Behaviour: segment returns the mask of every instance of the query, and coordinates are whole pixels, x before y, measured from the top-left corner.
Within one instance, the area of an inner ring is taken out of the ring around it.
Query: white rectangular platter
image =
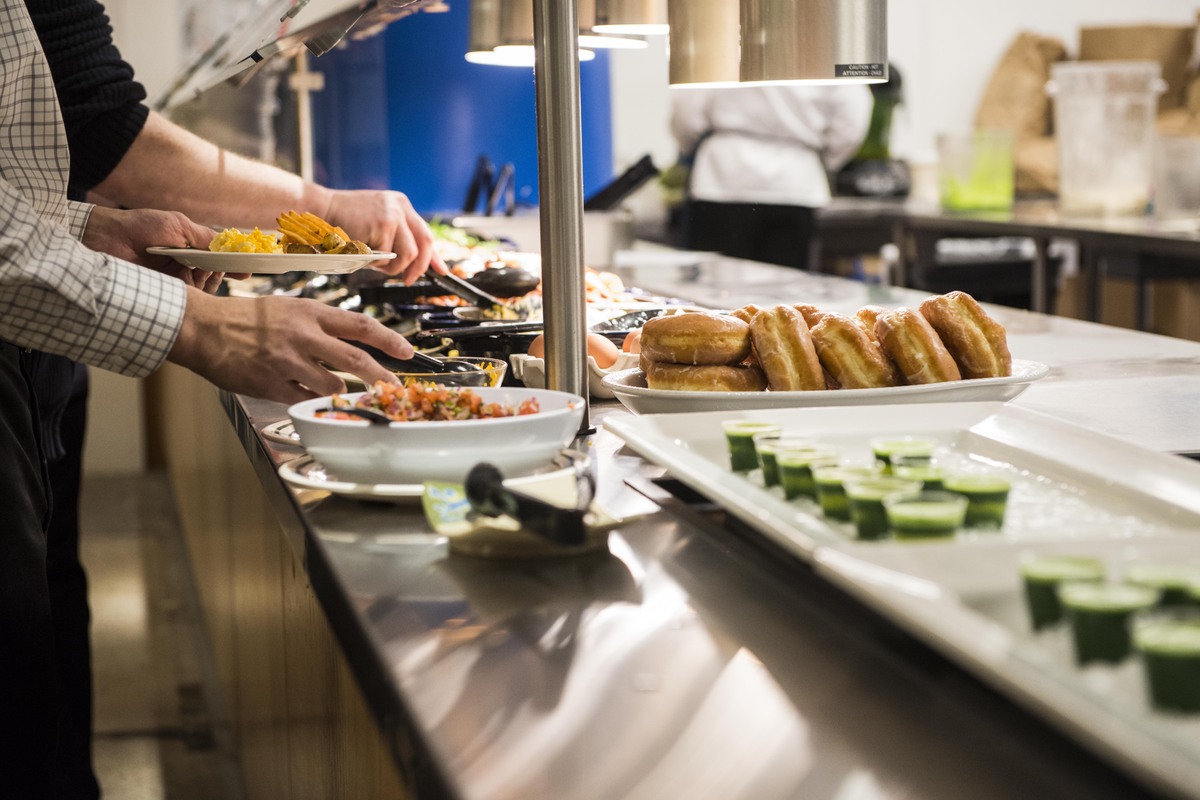
[[[1132,561],[1200,562],[1200,463],[1143,448],[1007,404],[987,402],[609,416],[604,425],[632,448],[793,554],[812,563],[819,573],[1110,759],[1170,794],[1200,798],[1200,714],[1174,715],[1154,711],[1147,703],[1141,666],[1135,657],[1116,667],[1075,665],[1066,630],[1032,633],[1026,618],[1017,564],[1025,553],[1036,551],[1096,555],[1105,559],[1115,577]],[[826,521],[813,503],[785,501],[779,488],[765,488],[758,473],[731,473],[721,423],[731,418],[781,423],[787,433],[811,435],[852,455],[866,455],[873,436],[912,434],[936,439],[940,458],[981,462],[1009,474],[1013,484],[1004,528],[998,532],[967,532],[939,543],[859,542],[847,526]]]

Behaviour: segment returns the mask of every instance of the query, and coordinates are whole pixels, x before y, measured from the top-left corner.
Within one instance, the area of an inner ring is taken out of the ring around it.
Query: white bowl
[[[363,421],[316,417],[315,412],[331,405],[328,396],[304,401],[291,406],[288,411],[301,442],[309,454],[340,480],[366,484],[420,482],[425,480],[462,481],[472,466],[485,460],[496,465],[507,477],[538,468],[552,461],[578,434],[585,406],[584,398],[564,392],[515,387],[473,388],[485,401],[516,405],[533,396],[542,409],[537,414],[475,420],[395,422],[385,426]],[[342,395],[352,402],[363,393]]]
[[[607,375],[638,366],[640,354],[625,352],[621,352],[612,366],[606,369],[600,367],[593,356],[588,355],[588,387],[590,396],[600,399],[612,399],[616,396],[603,382]],[[514,377],[523,382],[525,386],[533,388],[544,388],[546,383],[544,359],[524,354],[514,354],[509,358]]]

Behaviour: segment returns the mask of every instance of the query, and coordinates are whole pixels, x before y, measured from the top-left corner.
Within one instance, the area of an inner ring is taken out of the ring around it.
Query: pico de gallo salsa
[[[470,388],[447,386],[430,382],[414,381],[404,385],[379,381],[353,401],[336,394],[331,399],[332,407],[356,407],[378,412],[397,422],[434,421],[445,421],[496,418],[534,414],[541,410],[536,397],[529,397],[517,405],[494,402],[485,402],[478,392]],[[357,420],[361,418],[335,411],[318,412],[318,416],[326,418]]]

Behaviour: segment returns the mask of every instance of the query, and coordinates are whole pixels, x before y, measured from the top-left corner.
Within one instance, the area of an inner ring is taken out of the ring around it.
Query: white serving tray
[[[1076,667],[1064,630],[1035,634],[1028,628],[1017,567],[1023,553],[1039,550],[1097,555],[1107,560],[1115,577],[1133,560],[1200,562],[1200,463],[1149,450],[1007,404],[990,402],[609,416],[604,425],[634,449],[792,553],[812,563],[820,574],[1088,745],[1167,792],[1200,798],[1200,715],[1171,715],[1153,711],[1146,701],[1140,664],[1134,658],[1118,667]],[[917,434],[938,440],[941,457],[985,461],[1010,472],[1014,482],[1004,531],[967,534],[942,543],[857,542],[842,524],[826,522],[814,505],[786,502],[777,488],[765,489],[757,472],[741,475],[730,472],[721,421],[734,418],[777,422],[790,432],[811,434],[851,452],[868,453],[868,439],[878,435]]]
[[[977,401],[1006,401],[1016,397],[1049,373],[1049,367],[1043,363],[1014,359],[1013,374],[1007,377],[968,379],[928,384],[862,389],[739,392],[689,391],[650,389],[640,368],[635,367],[611,372],[603,377],[602,382],[609,396],[614,396],[631,411],[641,414],[794,408],[821,406],[838,406]]]

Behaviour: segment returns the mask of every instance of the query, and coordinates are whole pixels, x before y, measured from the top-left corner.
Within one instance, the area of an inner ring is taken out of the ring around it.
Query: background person
[[[682,221],[682,247],[719,252],[730,256],[809,269],[815,209],[827,205],[831,197],[828,174],[837,170],[855,154],[866,135],[874,102],[866,85],[816,86],[788,85],[673,90],[671,127],[681,152],[691,159],[687,199]]]

